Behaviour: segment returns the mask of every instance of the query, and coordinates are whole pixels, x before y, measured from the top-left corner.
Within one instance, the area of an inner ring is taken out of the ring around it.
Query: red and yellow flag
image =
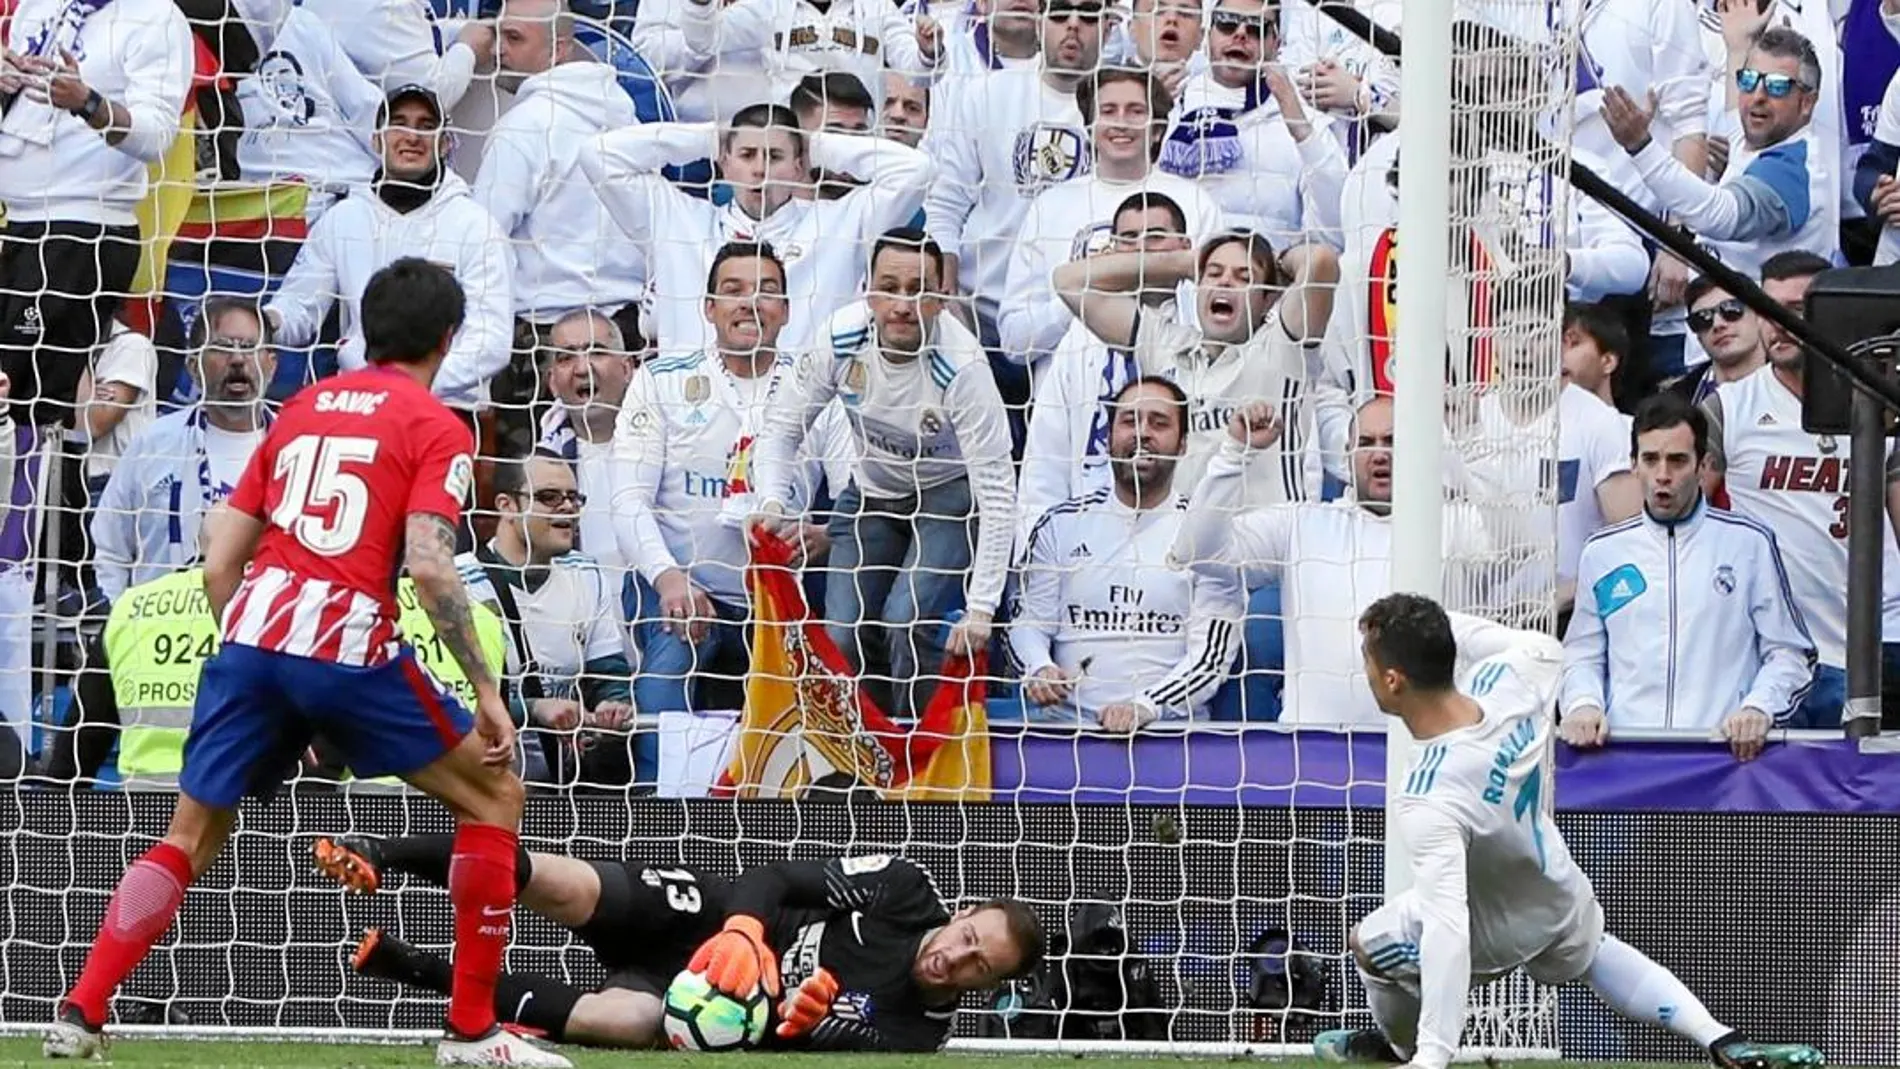
[[[752,798],[791,797],[825,776],[843,772],[888,800],[985,801],[991,792],[991,768],[985,712],[984,657],[946,660],[942,681],[919,721],[908,730],[896,723],[859,688],[858,680],[820,622],[811,619],[795,572],[791,570],[792,547],[774,536],[755,534],[748,576],[753,615],[752,665],[745,689],[745,705],[730,763],[713,789],[714,796]]]

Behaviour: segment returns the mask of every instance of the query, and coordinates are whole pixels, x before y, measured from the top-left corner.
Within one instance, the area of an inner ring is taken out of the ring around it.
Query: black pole
[[[1860,392],[1870,394],[1888,409],[1900,414],[1900,386],[1873,374],[1863,361],[1851,357],[1845,349],[1821,336],[1807,322],[1767,296],[1755,281],[1729,268],[1695,242],[1688,233],[1663,221],[1585,166],[1572,159],[1568,166],[1568,180],[1573,187],[1610,209],[1663,248],[1670,251],[1742,303],[1804,345],[1812,358],[1817,356],[1846,376]],[[1397,34],[1376,24],[1345,0],[1318,0],[1317,9],[1387,56],[1401,58],[1401,40]],[[1884,456],[1884,445],[1879,451],[1868,455]]]
[[[1881,462],[1887,451],[1885,412],[1877,399],[1857,390],[1852,398],[1851,421],[1852,462],[1848,472],[1849,510],[1846,673],[1847,689],[1842,726],[1848,738],[1875,736],[1880,733],[1882,712],[1883,624],[1883,573],[1885,546],[1890,538],[1886,508],[1886,465]],[[1886,378],[1893,365],[1894,339],[1885,338],[1855,347],[1856,363]]]

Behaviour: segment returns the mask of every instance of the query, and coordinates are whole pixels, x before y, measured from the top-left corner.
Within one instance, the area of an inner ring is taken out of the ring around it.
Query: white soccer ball
[[[766,995],[760,990],[749,1000],[736,999],[714,989],[701,972],[681,971],[669,987],[663,1001],[663,1028],[670,1046],[675,1049],[703,1052],[720,1052],[742,1050],[756,1046],[765,1036],[770,1010]]]

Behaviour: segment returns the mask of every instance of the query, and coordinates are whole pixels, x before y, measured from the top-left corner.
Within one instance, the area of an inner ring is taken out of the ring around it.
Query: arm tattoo
[[[454,561],[457,538],[454,526],[442,517],[428,514],[411,515],[408,524],[407,552],[413,577],[416,563],[425,562],[435,566],[426,570],[434,574],[451,576],[450,582],[435,588],[435,584],[416,584],[420,600],[436,631],[438,638],[462,670],[470,685],[478,688],[495,682],[480,646],[465,585],[456,576]]]

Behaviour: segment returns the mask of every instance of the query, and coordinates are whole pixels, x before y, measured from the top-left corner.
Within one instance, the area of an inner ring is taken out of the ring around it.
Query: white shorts
[[[1367,916],[1356,928],[1362,953],[1379,974],[1416,993],[1419,977],[1419,940],[1423,925],[1421,900],[1416,891],[1406,891]],[[1496,981],[1521,966],[1533,980],[1546,985],[1559,985],[1580,979],[1592,964],[1606,931],[1602,906],[1592,897],[1582,918],[1546,948],[1526,960],[1494,969],[1483,969],[1474,951],[1472,984],[1474,988]]]

